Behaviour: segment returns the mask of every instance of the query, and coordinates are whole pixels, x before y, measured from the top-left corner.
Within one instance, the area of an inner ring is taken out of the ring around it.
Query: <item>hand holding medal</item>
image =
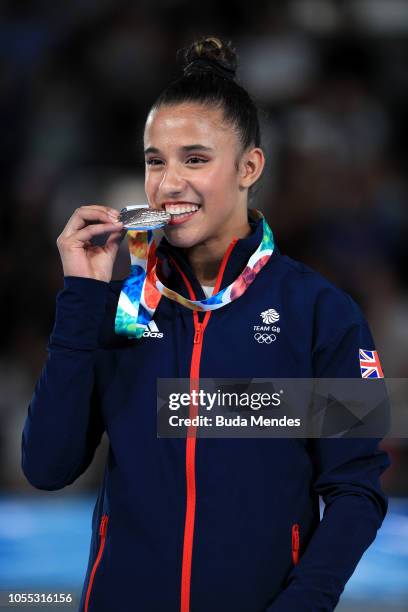
[[[86,205],[76,209],[68,221],[62,232],[58,237],[56,242],[62,261],[64,276],[73,276],[96,279],[107,282],[111,281],[113,265],[121,242],[125,234],[122,223],[119,219],[119,212],[112,208],[100,205]],[[91,240],[104,234],[109,234],[103,245],[94,245]]]
[[[76,276],[95,279],[107,282],[111,281],[114,262],[121,242],[125,235],[127,230],[135,230],[144,231],[162,228],[170,219],[170,214],[163,211],[149,209],[147,204],[126,206],[120,212],[110,207],[99,205],[92,205],[82,206],[76,209],[56,241],[62,261],[64,276]],[[103,245],[92,244],[92,240],[105,234],[109,234]]]

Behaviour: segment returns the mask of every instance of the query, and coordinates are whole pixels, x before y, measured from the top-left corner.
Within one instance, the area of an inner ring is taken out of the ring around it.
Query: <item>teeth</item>
[[[174,215],[175,214],[179,214],[193,212],[197,210],[198,210],[199,206],[194,204],[176,204],[178,205],[170,204],[166,204],[165,207],[166,212],[168,212]]]

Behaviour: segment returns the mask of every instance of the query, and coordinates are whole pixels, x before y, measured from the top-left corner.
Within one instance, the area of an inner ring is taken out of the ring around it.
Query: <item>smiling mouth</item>
[[[200,205],[191,203],[178,202],[180,203],[164,203],[163,207],[167,213],[168,212],[173,215],[182,214],[190,212],[194,212],[200,208]]]
[[[163,207],[165,211],[171,214],[171,219],[168,225],[174,225],[182,222],[194,216],[194,215],[201,207],[201,205],[189,203],[165,203]]]

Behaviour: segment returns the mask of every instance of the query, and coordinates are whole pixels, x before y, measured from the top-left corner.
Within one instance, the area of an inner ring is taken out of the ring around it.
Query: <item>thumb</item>
[[[105,244],[105,248],[108,253],[112,255],[116,255],[120,245],[127,232],[126,228],[121,230],[111,232],[107,239]]]

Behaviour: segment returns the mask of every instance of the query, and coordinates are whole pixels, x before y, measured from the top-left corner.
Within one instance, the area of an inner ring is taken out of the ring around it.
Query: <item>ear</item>
[[[265,157],[262,149],[258,147],[249,148],[243,153],[239,162],[239,187],[248,189],[250,187],[255,183],[262,174],[265,164]]]

